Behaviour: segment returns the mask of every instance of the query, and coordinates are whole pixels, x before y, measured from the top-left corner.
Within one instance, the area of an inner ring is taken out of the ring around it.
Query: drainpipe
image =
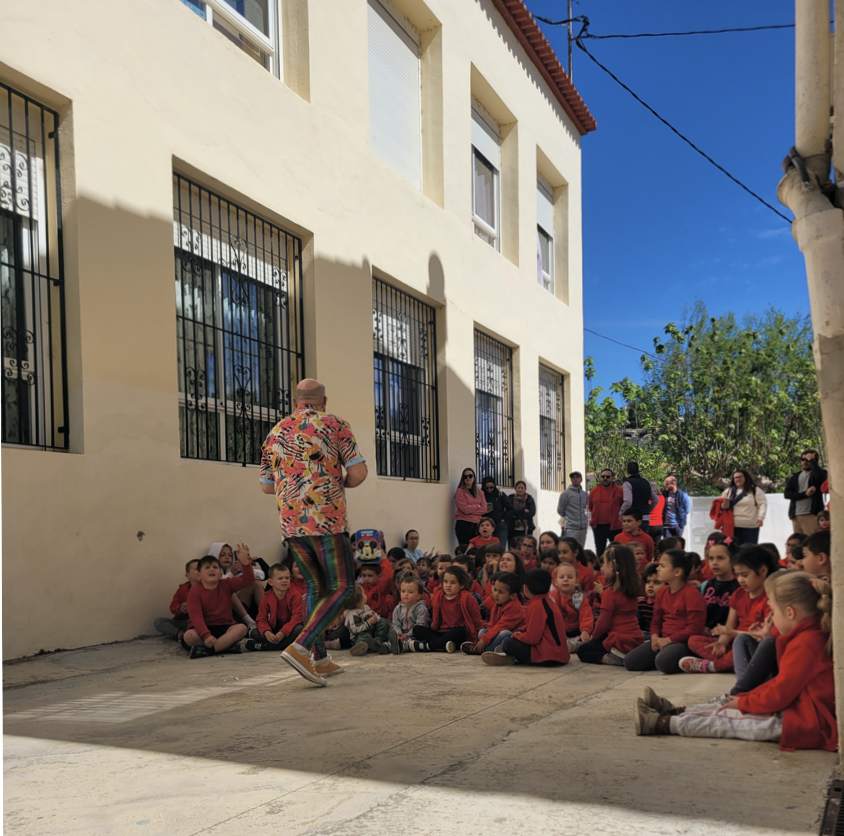
[[[829,25],[829,0],[796,0],[796,61],[795,82],[796,104],[795,147],[784,163],[785,175],[778,187],[778,199],[794,213],[792,233],[805,258],[814,337],[813,349],[817,371],[829,471],[831,516],[844,522],[844,217],[840,191],[830,180],[830,108],[833,101],[837,103],[835,128],[842,150],[835,167],[838,186],[844,185],[838,172],[844,169],[844,34],[836,38],[834,82],[832,70],[832,49]],[[836,706],[840,740],[844,743],[844,537],[842,524],[832,541],[833,591],[833,638],[838,650],[835,659]],[[834,13],[837,26],[844,26],[844,0],[835,0]],[[840,745],[839,764],[844,765]]]

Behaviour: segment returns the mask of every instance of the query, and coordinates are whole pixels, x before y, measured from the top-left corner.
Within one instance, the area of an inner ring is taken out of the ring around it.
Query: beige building
[[[256,463],[268,428],[287,410],[297,378],[307,373],[326,383],[331,409],[351,421],[371,474],[349,497],[352,528],[380,527],[395,546],[409,527],[420,529],[422,547],[453,547],[453,493],[463,466],[494,474],[505,489],[523,478],[539,504],[539,526],[556,528],[555,502],[567,470],[583,468],[580,137],[596,125],[521,0],[137,0],[131,3],[32,0],[0,9],[0,266],[3,318],[2,470],[4,659],[149,634],[153,617],[165,614],[186,560],[204,555],[211,541],[246,542],[271,563],[281,551],[273,500],[260,492]]]

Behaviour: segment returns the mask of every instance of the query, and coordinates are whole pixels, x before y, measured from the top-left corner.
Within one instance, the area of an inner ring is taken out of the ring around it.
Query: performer
[[[306,611],[309,617],[296,641],[282,652],[281,658],[309,681],[321,686],[327,685],[325,675],[342,672],[342,667],[333,663],[325,650],[322,637],[326,628],[337,616],[354,587],[354,562],[349,538],[344,488],[357,487],[368,475],[365,460],[360,454],[349,423],[326,411],[327,399],[324,386],[316,380],[304,379],[297,386],[293,413],[280,421],[269,434],[263,446],[260,477],[262,492],[276,495],[282,536],[307,584]]]

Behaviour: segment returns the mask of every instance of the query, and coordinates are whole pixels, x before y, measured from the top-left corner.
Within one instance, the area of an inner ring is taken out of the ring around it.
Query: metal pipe
[[[819,171],[822,161],[811,158],[828,154],[828,141],[830,137],[830,122],[831,92],[830,88],[831,58],[829,16],[829,0],[795,0],[795,103],[796,147],[798,152],[823,181],[829,171]]]

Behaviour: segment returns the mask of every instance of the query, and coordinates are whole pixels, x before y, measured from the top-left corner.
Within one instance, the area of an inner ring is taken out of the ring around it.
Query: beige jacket
[[[742,528],[756,528],[760,519],[764,521],[767,510],[767,501],[765,493],[757,487],[755,493],[755,503],[753,496],[749,495],[744,496],[733,508],[734,518],[734,526]],[[722,493],[722,500],[729,498],[731,489],[729,488]]]

